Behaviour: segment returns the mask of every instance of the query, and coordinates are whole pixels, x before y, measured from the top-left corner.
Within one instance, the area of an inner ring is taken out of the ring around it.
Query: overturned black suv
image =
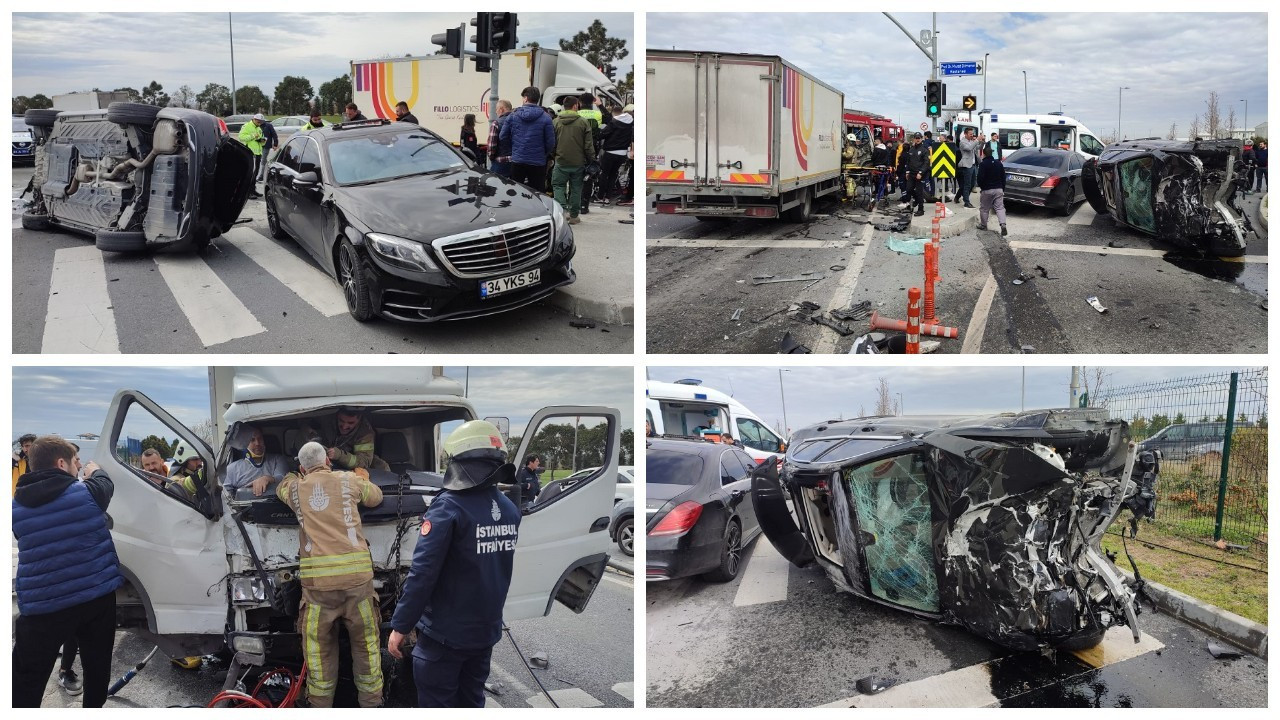
[[[187,108],[164,108],[138,103],[113,103],[104,111],[28,110],[24,117],[36,137],[35,172],[29,188],[32,198],[21,219],[23,229],[40,230],[56,227],[92,236],[99,250],[130,253],[167,247],[200,249],[234,225],[253,187],[253,157],[250,150],[226,134],[218,117]]]
[[[1110,215],[1120,223],[1177,246],[1213,256],[1237,257],[1246,253],[1246,233],[1254,231],[1247,216],[1237,204],[1238,178],[1236,174],[1241,148],[1237,140],[1180,141],[1142,139],[1108,145],[1098,158],[1085,162],[1082,180],[1086,198],[1097,213]]]
[[[752,495],[762,533],[797,567],[817,562],[840,590],[921,616],[956,625],[1015,650],[1082,649],[1098,644],[1109,626],[1128,625],[1138,641],[1136,591],[1100,548],[1100,537],[1124,507],[1132,510],[1134,531],[1139,517],[1153,517],[1160,457],[1137,449],[1123,420],[1113,420],[1101,409],[1031,411],[980,417],[884,417],[828,422],[798,431],[792,437],[780,475],[775,462],[765,461],[753,472]]]

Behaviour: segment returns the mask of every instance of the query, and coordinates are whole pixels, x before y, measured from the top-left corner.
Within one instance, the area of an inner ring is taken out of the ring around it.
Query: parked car
[[[78,111],[28,110],[24,121],[33,128],[37,143],[32,202],[22,216],[22,227],[39,231],[52,226],[93,236],[101,251],[132,252],[169,247],[203,247],[234,225],[252,189],[253,160],[250,150],[223,133],[217,117],[195,110],[133,103],[111,103],[107,110]]]
[[[300,609],[298,516],[275,497],[274,482],[260,497],[247,488],[225,489],[222,480],[228,464],[243,457],[254,427],[264,435],[267,452],[293,457],[310,436],[309,426],[343,407],[360,408],[376,430],[375,451],[393,470],[369,470],[369,479],[384,490],[381,505],[358,509],[372,559],[384,649],[389,620],[411,566],[422,515],[441,490],[442,476],[434,470],[442,435],[441,426],[478,417],[461,384],[424,367],[387,368],[355,378],[347,368],[220,367],[211,369],[211,404],[219,414],[221,446],[212,446],[143,393],[121,389],[111,402],[93,460],[114,480],[111,533],[125,583],[117,592],[117,626],[151,640],[171,659],[228,650],[235,654],[228,688],[248,666],[300,666],[303,657],[297,622]],[[523,513],[503,618],[510,621],[549,615],[556,603],[582,613],[606,569],[608,540],[591,527],[603,528],[609,517],[616,459],[567,491]],[[193,496],[168,494],[133,463],[128,440],[129,429],[163,427],[165,437],[177,437],[204,461]],[[608,447],[619,446],[621,417],[617,409],[599,407],[547,407],[534,413],[520,451],[526,452],[539,427],[579,415],[598,416],[607,422]],[[398,662],[383,654],[386,691],[414,697],[409,660]]]
[[[1167,426],[1140,443],[1140,447],[1145,450],[1158,450],[1161,454],[1162,459],[1172,461],[1187,461],[1205,457],[1220,458],[1225,440],[1226,422],[1201,422],[1176,424]],[[1237,430],[1248,427],[1253,427],[1252,423],[1236,423],[1233,427]]]
[[[281,150],[267,172],[265,199],[269,231],[278,239],[293,238],[340,284],[351,315],[361,322],[377,317],[410,322],[471,318],[511,310],[540,300],[577,279],[570,262],[575,251],[572,231],[558,203],[507,178],[485,172],[439,136],[417,126],[377,119],[329,126],[295,135]]]
[[[12,135],[12,160],[15,165],[19,163],[34,163],[35,144],[32,130],[26,123],[23,117],[14,115],[12,119],[13,128]]]
[[[1006,172],[1006,184],[1004,197],[1008,200],[1050,208],[1064,215],[1070,214],[1074,207],[1085,199],[1080,180],[1083,169],[1083,160],[1081,155],[1073,151],[1054,148],[1023,148],[1010,155],[1002,162]]]
[[[1138,517],[1153,517],[1159,461],[1154,453],[1138,451],[1123,420],[1111,419],[1105,409],[1041,410],[973,417],[884,417],[825,422],[794,433],[780,475],[774,463],[762,463],[754,473],[752,495],[763,533],[796,566],[819,565],[840,591],[967,630],[1015,650],[1077,649],[1096,645],[1110,626],[1127,625],[1138,640],[1136,594],[1100,547],[1101,535],[1125,507],[1132,511],[1131,527],[1136,533]]]
[[[1110,214],[1117,222],[1179,247],[1211,255],[1231,257],[1243,255],[1246,250],[1246,234],[1253,231],[1250,221],[1238,204],[1238,181],[1235,171],[1242,148],[1238,140],[1179,141],[1145,139],[1108,144],[1098,159],[1086,161],[1081,183],[1091,207],[1100,214]]]
[[[245,123],[249,122],[253,117],[253,113],[248,114],[237,114],[224,117],[223,120],[228,132],[234,135],[238,133]]]
[[[646,579],[652,581],[699,575],[712,582],[727,582],[737,577],[742,551],[761,533],[754,507],[749,497],[751,469],[757,465],[750,455],[737,447],[694,439],[656,439],[647,440],[646,465]]]
[[[620,500],[616,498],[610,521],[610,537],[618,546],[621,552],[628,557],[634,557],[633,511],[634,505],[633,497],[629,492],[626,497]]]

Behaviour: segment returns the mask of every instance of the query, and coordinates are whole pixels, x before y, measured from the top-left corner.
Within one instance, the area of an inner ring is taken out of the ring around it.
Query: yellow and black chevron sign
[[[934,146],[931,158],[931,175],[935,178],[954,178],[956,174],[956,150],[950,143],[940,143]]]

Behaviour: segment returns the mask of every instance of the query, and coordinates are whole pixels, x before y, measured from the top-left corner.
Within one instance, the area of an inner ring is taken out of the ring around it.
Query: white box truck
[[[464,115],[475,114],[477,138],[482,146],[487,143],[489,128],[488,117],[491,74],[477,72],[472,61],[466,60],[460,73],[458,59],[447,55],[430,56],[357,60],[351,62],[353,101],[367,117],[396,118],[394,110],[397,102],[404,101],[421,125],[457,145]],[[550,106],[564,96],[591,92],[609,102],[622,104],[615,84],[584,58],[577,54],[538,47],[508,51],[501,56],[499,78],[499,99],[510,100],[514,108],[522,104],[521,93],[526,87],[536,86],[542,93],[542,106]]]
[[[1085,160],[1098,158],[1104,146],[1093,131],[1077,120],[1058,112],[1038,114],[998,113],[987,109],[977,113],[957,113],[954,123],[954,130],[957,137],[963,134],[966,128],[974,128],[976,133],[989,140],[991,132],[997,132],[1004,157],[1023,147],[1064,148],[1073,150]]]
[[[778,56],[684,51],[648,50],[647,55],[647,135],[646,166],[648,193],[657,195],[657,211],[705,218],[728,217],[776,218],[785,213],[793,222],[810,219],[816,198],[840,191],[844,94]]]

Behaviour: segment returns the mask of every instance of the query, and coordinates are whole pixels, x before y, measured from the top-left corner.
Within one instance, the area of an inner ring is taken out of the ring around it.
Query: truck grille
[[[552,240],[552,224],[549,217],[540,217],[495,227],[437,239],[432,244],[446,268],[456,276],[467,278],[475,278],[516,271],[537,263],[549,256]]]

